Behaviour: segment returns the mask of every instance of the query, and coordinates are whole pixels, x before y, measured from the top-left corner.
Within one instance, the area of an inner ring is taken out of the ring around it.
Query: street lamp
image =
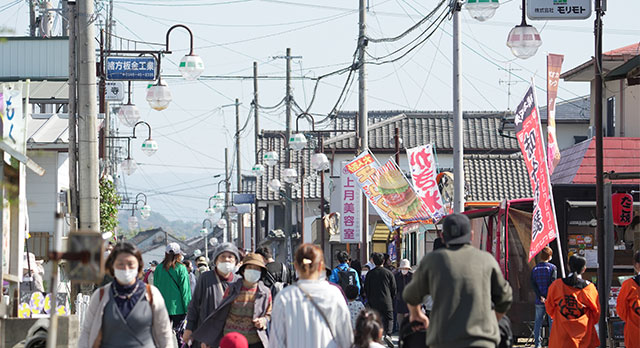
[[[194,54],[193,45],[193,35],[190,29],[186,26],[182,24],[176,24],[170,28],[167,32],[166,37],[166,53],[172,53],[169,49],[169,37],[172,30],[179,27],[186,29],[190,36],[190,50],[188,54],[184,56],[180,62],[179,66],[179,70],[181,74],[185,79],[190,80],[195,80],[201,75],[204,70],[204,65],[203,61],[200,56]]]
[[[306,147],[308,141],[307,140],[306,136],[302,133],[294,133],[289,139],[289,144],[290,148],[296,151],[299,151]]]
[[[487,20],[493,17],[496,11],[499,6],[499,0],[467,0],[467,1],[464,7],[468,10],[470,15],[475,19],[482,22]]]
[[[127,158],[121,163],[121,167],[124,173],[129,176],[133,174],[136,170],[137,169],[137,165],[134,159],[131,158],[130,153],[130,144],[131,138],[127,137]]]
[[[274,192],[279,192],[282,186],[282,185],[279,179],[273,179],[269,181],[268,185],[268,189]]]
[[[506,45],[510,48],[513,55],[521,59],[526,59],[531,57],[535,54],[542,43],[539,32],[532,26],[527,24],[526,19],[526,13],[525,0],[522,0],[522,19],[521,24],[514,27],[509,33]]]
[[[138,108],[132,103],[131,98],[131,81],[128,81],[128,99],[127,103],[121,106],[118,112],[118,116],[121,122],[130,127],[134,127],[135,123],[139,121],[140,117],[140,113]]]
[[[330,169],[330,162],[327,157],[324,153],[318,152],[319,153],[314,153],[311,158],[311,165],[314,170],[319,172],[320,171],[324,171]]]
[[[152,109],[159,111],[161,111],[167,108],[172,100],[172,95],[170,90],[166,82],[162,81],[160,75],[156,84],[150,85],[147,90],[146,99]]]
[[[298,177],[297,170],[294,168],[285,168],[282,173],[282,177],[285,182],[285,183],[292,184],[296,182]]]
[[[146,194],[142,193],[138,193],[136,196],[136,207],[138,203],[142,201],[143,204],[143,205],[140,209],[140,214],[142,218],[146,220],[150,217],[151,211],[151,206],[147,204],[147,198]],[[139,197],[142,195],[144,198],[144,200],[141,200]]]
[[[154,141],[151,137],[151,127],[147,122],[143,121],[138,121],[133,127],[133,133],[132,138],[136,138],[135,132],[138,125],[143,124],[147,126],[148,128],[148,137],[142,144],[141,148],[144,153],[148,156],[151,156],[156,153],[158,149],[158,145],[156,141]]]
[[[208,235],[209,233],[207,228],[206,227],[206,223],[209,222],[209,226],[213,231],[213,222],[209,219],[204,219],[202,223],[202,228],[200,231],[204,238],[205,250],[205,257],[208,263],[209,256],[208,251]]]
[[[275,166],[278,162],[279,160],[279,156],[278,152],[274,151],[269,151],[264,153],[263,160],[266,165],[271,167]]]
[[[133,231],[134,230],[138,227],[138,220],[136,216],[135,215],[135,205],[133,205],[131,211],[131,215],[128,219],[128,224],[129,230]]]
[[[224,219],[219,219],[216,225],[217,225],[217,227],[224,230],[227,226],[227,221]]]
[[[256,163],[251,169],[252,174],[257,178],[258,178],[265,174],[266,170],[265,166],[259,163]]]

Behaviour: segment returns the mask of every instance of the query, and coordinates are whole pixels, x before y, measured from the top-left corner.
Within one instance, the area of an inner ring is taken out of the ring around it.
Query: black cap
[[[471,241],[471,227],[469,218],[465,215],[457,213],[448,216],[444,219],[443,226],[443,238],[446,245],[452,245],[469,244]]]

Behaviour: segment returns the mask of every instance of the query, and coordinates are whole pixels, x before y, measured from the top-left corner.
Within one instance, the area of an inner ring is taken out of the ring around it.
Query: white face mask
[[[402,275],[407,275],[409,271],[405,269],[401,270]]]
[[[221,273],[226,275],[227,274],[234,270],[235,266],[236,265],[230,262],[220,262],[218,263],[217,263],[216,267]]]
[[[138,269],[114,269],[114,275],[118,282],[125,285],[132,283],[137,277],[138,273]]]
[[[259,280],[261,276],[261,271],[257,270],[250,269],[246,269],[244,270],[244,274],[243,276],[246,281],[250,283],[257,283]]]
[[[369,272],[367,271],[362,271],[361,273],[364,278],[367,274]]]

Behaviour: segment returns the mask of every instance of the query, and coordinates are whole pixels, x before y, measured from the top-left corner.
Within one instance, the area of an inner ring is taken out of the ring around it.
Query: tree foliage
[[[107,178],[102,178],[100,181],[100,226],[102,232],[114,232],[114,231],[118,225],[118,207],[121,203],[121,198],[117,193],[113,181]]]

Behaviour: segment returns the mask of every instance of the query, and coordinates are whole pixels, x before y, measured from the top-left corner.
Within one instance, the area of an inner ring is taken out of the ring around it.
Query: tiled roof
[[[556,105],[556,123],[589,123],[590,119],[590,98],[589,94],[584,96],[578,97],[568,100],[558,101]],[[540,107],[540,115],[542,120],[546,122],[547,118],[547,105],[541,106]]]
[[[591,138],[570,148],[561,151],[561,159],[559,164],[552,176],[552,184],[595,184],[595,138]],[[603,140],[604,172],[614,171],[619,173],[630,172],[640,172],[640,142],[640,138],[606,137]],[[616,184],[639,184],[640,180],[622,180],[616,181]]]
[[[280,180],[284,188],[286,184],[282,181],[281,172],[288,167],[285,164],[285,148],[287,145],[283,136],[285,131],[263,131],[258,139],[259,143],[258,148],[263,150],[262,154],[267,151],[277,151],[280,159],[277,165],[271,167],[265,165],[266,171],[264,175],[257,179],[257,200],[262,201],[276,201],[281,199],[279,193],[268,190],[268,185],[269,181],[276,178]],[[321,195],[320,179],[319,175],[309,176],[316,173],[311,169],[310,160],[312,153],[307,149],[301,151],[291,151],[291,166],[297,170],[300,177],[304,168],[305,178],[304,191],[305,199],[319,199]],[[301,195],[300,184],[294,184],[292,192],[292,199],[299,199]],[[312,137],[307,135],[308,139]]]
[[[387,150],[392,151],[394,147],[393,139],[396,126],[403,141],[403,146],[409,148],[432,143],[439,152],[453,152],[453,126],[452,113],[444,111],[371,111],[369,115],[369,148],[373,150]],[[504,112],[464,112],[464,141],[465,151],[471,152],[475,151],[484,152],[489,151],[510,153],[519,150],[516,140],[503,137],[498,133]],[[356,146],[355,133],[342,133],[324,141],[325,148],[333,148],[345,150],[353,150]],[[333,122],[334,129],[356,129],[356,112],[345,112],[338,115]]]
[[[465,181],[468,183],[470,196],[467,201],[484,202],[496,202],[508,199],[528,198],[532,196],[531,188],[525,164],[521,152],[508,155],[478,154],[464,155],[464,161]]]
[[[609,51],[603,53],[603,55],[609,56],[614,55],[640,55],[640,42],[638,42],[630,45]]]

